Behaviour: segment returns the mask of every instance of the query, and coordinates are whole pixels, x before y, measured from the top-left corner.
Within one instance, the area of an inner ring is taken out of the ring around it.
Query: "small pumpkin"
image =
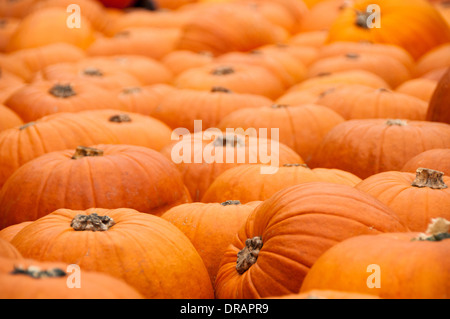
[[[261,174],[261,164],[251,164],[243,165],[228,169],[217,177],[207,190],[202,198],[202,202],[211,203],[224,201],[225,198],[233,198],[243,203],[267,200],[277,192],[285,188],[299,184],[313,182],[326,182],[354,186],[361,182],[360,178],[350,173],[336,169],[323,169],[321,168],[311,169],[304,164],[297,164],[285,164],[280,167],[276,173],[265,175]],[[253,182],[248,183],[249,179]]]
[[[450,44],[447,43],[432,49],[423,55],[417,62],[414,68],[414,76],[418,77],[422,76],[432,71],[444,68],[450,68]]]
[[[60,208],[79,209],[87,209],[92,207],[115,208],[125,207],[132,208],[144,213],[157,215],[176,205],[191,202],[190,195],[183,182],[182,176],[175,165],[158,152],[145,147],[126,145],[100,145],[93,147],[79,147],[75,150],[58,151],[46,154],[27,163],[16,170],[3,186],[0,193],[0,229],[25,221],[35,220]],[[24,191],[28,186],[33,192]]]
[[[319,258],[307,274],[300,291],[304,292],[314,289],[349,290],[356,293],[364,293],[387,299],[448,299],[450,295],[450,287],[448,283],[448,270],[450,266],[448,222],[443,219],[437,219],[423,233],[411,232],[389,233],[374,235],[357,236],[346,240],[332,247]],[[376,276],[380,276],[380,281],[376,281]]]
[[[175,76],[191,68],[204,66],[214,61],[214,55],[210,52],[205,51],[195,52],[187,50],[175,50],[170,52],[161,59],[161,61],[166,67],[170,69]]]
[[[61,262],[78,265],[82,270],[101,272],[122,280],[134,288],[146,298],[157,299],[209,299],[213,297],[213,290],[205,265],[189,239],[176,227],[162,218],[139,212],[132,209],[124,208],[110,210],[98,208],[93,208],[86,210],[59,209],[25,227],[13,238],[12,243],[25,257],[41,261]]]
[[[406,81],[397,87],[394,91],[401,93],[416,97],[428,103],[429,103],[433,94],[437,87],[438,81],[433,80],[425,78],[417,78],[410,80]]]
[[[407,231],[394,212],[373,197],[350,186],[320,182],[312,182],[289,187],[278,192],[258,206],[248,218],[223,257],[215,283],[216,298],[221,299],[264,298],[297,293],[310,269],[321,255],[336,244],[351,237],[364,234],[377,234],[396,231],[400,232]]]
[[[436,149],[427,150],[413,157],[405,163],[401,170],[401,171],[415,173],[418,167],[431,167],[436,170],[441,171],[446,175],[450,177],[450,149],[446,148]]]
[[[412,231],[421,231],[426,228],[431,219],[439,217],[450,219],[450,213],[448,209],[450,206],[450,177],[444,175],[444,173],[433,169],[419,167],[415,173],[391,171],[379,173],[366,178],[354,187],[369,194],[380,200],[396,212],[405,225]]]

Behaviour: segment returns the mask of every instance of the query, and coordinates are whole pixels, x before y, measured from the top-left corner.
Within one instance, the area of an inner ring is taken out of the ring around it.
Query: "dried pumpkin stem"
[[[102,77],[104,75],[98,68],[92,67],[87,67],[89,68],[85,68],[82,73],[85,75],[89,76],[93,76]]]
[[[67,275],[64,271],[58,268],[55,268],[47,270],[42,270],[38,267],[34,266],[30,266],[27,268],[25,268],[21,266],[14,266],[14,270],[10,273],[16,275],[20,274],[29,276],[30,277],[38,279],[41,278],[48,278],[63,277]]]
[[[412,241],[440,241],[446,239],[450,239],[450,232],[449,234],[450,226],[450,221],[440,217],[438,218],[433,218],[427,229],[425,233],[422,233],[418,236],[412,239]]]
[[[22,130],[27,129],[27,128],[32,126],[36,124],[36,122],[29,122],[19,127],[19,130]]]
[[[73,156],[72,155],[72,159],[77,159],[85,157],[94,156],[103,156],[103,150],[98,149],[89,147],[82,146],[78,146]]]
[[[242,139],[237,136],[219,136],[214,140],[213,145],[216,147],[237,147],[244,146],[245,144],[242,140]]]
[[[370,29],[370,28],[367,22],[371,14],[371,13],[365,11],[355,10],[356,15],[355,20],[355,25],[363,29]]]
[[[270,106],[272,107],[270,108],[276,108],[274,109],[282,108],[286,108],[290,106],[286,104],[274,104]]]
[[[396,119],[388,119],[385,123],[386,125],[391,126],[406,126],[408,125],[406,120]]]
[[[219,76],[231,74],[235,72],[233,68],[229,66],[222,66],[214,69],[211,73],[213,75],[219,75]]]
[[[119,123],[128,122],[132,122],[132,121],[131,117],[127,114],[118,114],[110,117],[109,120],[111,122]]]
[[[60,98],[67,98],[76,95],[76,93],[73,88],[70,84],[55,84],[49,91],[49,93],[55,97]]]
[[[124,88],[121,93],[128,94],[138,93],[142,91],[142,89],[138,87],[132,87],[128,88]]]
[[[239,205],[242,203],[238,200],[228,200],[226,201],[221,203],[222,206]]]
[[[445,189],[448,187],[443,180],[444,173],[440,171],[424,168],[418,168],[416,171],[416,176],[414,180],[411,185],[417,187],[428,187],[434,189]]]
[[[218,86],[214,86],[213,88],[212,86],[211,92],[214,93],[218,92],[223,93],[232,93],[232,91],[224,87]]]
[[[285,164],[283,164],[283,167],[302,167],[309,168],[307,164],[305,162],[304,164],[294,163],[291,164],[289,163]]]
[[[261,236],[257,236],[252,238],[247,239],[245,243],[246,245],[237,255],[237,262],[236,269],[239,274],[245,273],[252,265],[256,263],[261,247],[262,249],[263,243]]]
[[[110,228],[115,224],[114,220],[108,216],[100,216],[94,213],[90,215],[85,215],[79,214],[74,217],[70,225],[74,230],[79,231],[106,231]]]

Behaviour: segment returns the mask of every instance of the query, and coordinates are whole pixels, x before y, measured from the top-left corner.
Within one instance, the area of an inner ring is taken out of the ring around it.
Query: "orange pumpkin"
[[[68,150],[49,153],[33,160],[18,168],[2,187],[0,194],[0,203],[4,203],[0,209],[0,229],[5,227],[25,221],[35,220],[50,213],[59,208],[77,209],[81,210],[93,207],[114,208],[126,207],[135,209],[142,212],[157,215],[174,206],[191,201],[190,195],[183,182],[182,177],[176,166],[157,151],[145,147],[128,145],[99,145],[94,147],[79,147],[75,150]],[[35,190],[32,192],[24,192],[25,187]]]
[[[432,49],[423,55],[417,62],[414,68],[414,76],[418,77],[422,76],[432,71],[450,67],[450,44],[447,43]]]
[[[0,2],[0,16],[7,17],[22,18],[26,16],[29,12],[30,8],[33,4],[37,2],[37,0],[19,0],[15,1],[4,1]]]
[[[207,190],[202,198],[202,202],[210,203],[223,201],[227,198],[232,198],[244,203],[267,200],[277,192],[285,188],[299,184],[311,182],[324,182],[341,184],[353,186],[361,182],[360,178],[350,173],[336,169],[324,169],[320,168],[312,169],[303,164],[283,164],[276,173],[265,175],[261,174],[261,164],[247,164],[228,169],[217,177]],[[248,183],[249,179],[253,182]]]
[[[350,186],[320,182],[311,182],[286,188],[278,192],[255,209],[237,235],[223,257],[215,283],[216,298],[223,299],[262,298],[285,295],[298,292],[306,275],[319,257],[330,248],[340,242],[351,237],[364,234],[377,234],[396,231],[400,232],[407,231],[394,212],[373,197]]]
[[[450,295],[450,288],[448,281],[450,262],[450,246],[448,241],[449,235],[448,230],[430,229],[433,233],[423,235],[413,232],[389,233],[374,235],[357,236],[346,240],[332,247],[321,256],[311,268],[302,285],[301,292],[305,292],[313,289],[325,289],[349,291],[373,295],[386,299],[448,299]],[[423,231],[428,233],[428,229]]]
[[[23,122],[19,116],[14,112],[10,109],[0,104],[0,132],[5,130],[11,128],[22,125],[24,123]]]
[[[22,258],[0,258],[0,284],[3,288],[0,292],[0,298],[5,299],[117,299],[143,299],[144,297],[135,289],[121,280],[105,274],[81,269],[81,282],[78,287],[74,281],[74,288],[69,288],[70,272],[74,273],[73,266],[65,263],[57,262],[40,262],[35,260]]]
[[[14,245],[13,245],[8,241],[6,239],[0,238],[0,258],[17,259],[22,258],[21,254],[20,253],[15,247]]]
[[[423,78],[417,78],[410,80],[406,81],[395,89],[395,91],[401,93],[416,97],[428,103],[429,103],[433,94],[436,89],[438,82],[434,80]]]
[[[24,222],[12,225],[7,227],[0,230],[0,238],[5,240],[9,242],[13,239],[16,234],[26,226],[32,223],[32,221],[26,221],[28,222]]]
[[[450,99],[450,66],[439,81],[433,94],[431,97],[427,111],[426,120],[429,121],[441,122],[450,124],[450,109],[448,106]]]
[[[160,59],[165,66],[171,70],[174,75],[178,75],[183,72],[191,68],[203,66],[212,62],[214,58],[212,53],[204,51],[200,52],[195,52],[187,50],[176,50],[169,53]]]
[[[427,150],[413,157],[405,163],[401,170],[401,171],[414,173],[420,167],[431,167],[436,170],[444,172],[444,174],[450,176],[450,149],[441,149],[437,148],[435,149]]]
[[[111,210],[98,208],[92,208],[84,211],[59,209],[25,227],[13,238],[12,243],[25,257],[42,261],[57,261],[77,265],[83,270],[101,272],[120,279],[132,286],[146,298],[163,299],[208,299],[213,298],[213,290],[205,265],[189,239],[175,226],[161,218],[125,208]]]
[[[300,293],[284,295],[282,296],[268,298],[271,299],[341,299],[339,300],[346,299],[380,299],[379,297],[368,294],[343,291],[322,289],[313,289],[308,291]]]

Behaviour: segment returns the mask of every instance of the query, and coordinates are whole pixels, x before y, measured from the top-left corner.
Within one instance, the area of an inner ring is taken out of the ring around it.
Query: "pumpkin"
[[[23,81],[30,81],[34,75],[28,68],[22,60],[15,58],[14,54],[0,53],[0,64],[2,72],[6,71],[18,77]]]
[[[364,179],[374,174],[386,171],[400,170],[408,160],[424,151],[435,148],[450,148],[450,125],[442,123],[435,123],[424,121],[391,120],[379,119],[364,119],[362,120],[350,120],[339,124],[329,131],[322,141],[310,164],[311,167],[336,168],[350,172]]]
[[[310,78],[290,87],[289,89],[285,91],[284,95],[289,93],[296,92],[312,88],[321,85],[326,84],[330,84],[330,85],[343,83],[344,84],[358,84],[374,88],[376,89],[381,88],[390,88],[389,84],[379,76],[371,72],[357,69],[355,70],[341,71],[337,72],[320,74],[316,77]]]
[[[450,67],[450,44],[447,43],[430,50],[421,57],[417,62],[414,68],[414,76],[418,77],[422,76],[428,73],[442,68],[446,68]]]
[[[14,112],[8,108],[3,105],[0,104],[0,132],[5,130],[11,128],[22,125],[24,123],[23,122],[19,116]]]
[[[120,9],[124,9],[133,5],[137,0],[99,0],[104,6],[109,7]]]
[[[195,10],[195,13],[182,29],[179,41],[176,48],[179,50],[187,50],[196,52],[207,51],[217,55],[234,51],[248,51],[263,45],[273,43],[282,42],[288,38],[288,33],[283,27],[274,24],[265,18],[262,14],[248,6],[244,6],[238,3],[226,3],[222,4],[209,5]]]
[[[222,118],[217,127],[224,132],[228,128],[242,128],[246,130],[254,129],[257,137],[259,129],[267,129],[267,138],[276,138],[282,143],[291,148],[302,157],[307,164],[316,150],[317,146],[328,131],[338,124],[344,122],[344,118],[329,108],[316,104],[293,105],[266,103],[256,109],[252,108],[244,108],[237,110]],[[272,129],[278,129],[277,135],[272,137]]]
[[[29,12],[30,7],[35,3],[38,1],[36,0],[17,0],[15,1],[4,1],[0,2],[0,16],[5,17],[24,18]]]
[[[166,145],[171,143],[171,138],[172,130],[162,122],[154,118],[142,114],[126,112],[119,112],[115,110],[95,110],[91,111],[80,112],[79,115],[82,118],[86,118],[90,121],[99,123],[117,136],[118,143],[121,144],[135,145],[142,146],[156,150],[160,150]]]
[[[251,136],[244,132],[238,130],[234,132],[222,132],[218,130],[208,130],[191,134],[181,130],[177,132],[178,139],[166,146],[160,152],[175,163],[183,177],[184,182],[190,193],[193,201],[200,201],[204,193],[210,185],[221,173],[230,168],[244,164],[254,164],[259,163],[268,164],[267,168],[262,170],[262,174],[272,174],[280,165],[288,163],[303,163],[302,159],[295,151],[283,144],[277,141],[264,138]]]
[[[325,30],[328,31],[331,26],[333,22],[339,15],[341,11],[345,8],[346,2],[345,0],[322,0],[317,2],[312,6],[311,6],[309,11],[300,22],[300,33],[319,31]]]
[[[425,151],[413,157],[405,163],[401,170],[401,171],[414,173],[420,167],[431,167],[436,170],[441,171],[446,175],[450,176],[450,149],[438,148]]]
[[[52,7],[33,12],[22,19],[20,24],[12,36],[6,48],[7,52],[11,52],[24,49],[34,48],[53,43],[61,42],[70,43],[85,50],[95,39],[93,29],[89,21],[80,14],[80,28],[71,28],[67,26],[68,15],[65,9]]]
[[[262,95],[272,100],[282,95],[286,88],[283,82],[274,74],[265,67],[243,63],[224,63],[214,62],[203,66],[191,68],[176,76],[173,83],[176,88],[183,88],[209,91],[214,87],[223,87],[238,93],[246,93]]]
[[[104,127],[101,122],[91,120],[85,117],[80,117],[73,113],[61,113],[45,117],[35,122],[31,122],[24,125],[6,130],[0,133],[0,187],[4,184],[7,178],[13,174],[16,169],[31,160],[50,152],[68,149],[75,148],[79,145],[110,144],[119,143],[117,135]]]
[[[434,92],[437,86],[437,81],[429,79],[423,78],[417,78],[410,80],[406,81],[395,89],[395,91],[401,93],[416,97],[428,103],[429,103]]]
[[[301,32],[296,34],[290,37],[286,42],[287,44],[297,46],[304,46],[311,47],[317,49],[319,49],[325,44],[328,32],[325,30],[317,30],[319,31],[315,31]]]
[[[366,52],[360,53],[355,53],[349,52],[349,53],[317,59],[313,64],[309,66],[308,73],[308,77],[311,78],[324,73],[331,73],[341,71],[353,70],[357,69],[369,71],[379,76],[384,80],[392,87],[396,87],[412,77],[411,72],[404,64],[397,59],[390,56],[377,53]],[[383,64],[383,68],[379,66]]]
[[[164,122],[173,129],[180,127],[188,129],[190,132],[194,132],[196,120],[200,120],[203,129],[216,127],[221,120],[229,114],[241,108],[250,108],[254,110],[263,105],[271,104],[272,102],[269,98],[259,95],[247,93],[237,93],[221,87],[214,87],[209,91],[189,89],[177,89],[171,94],[166,94],[160,101],[151,114],[154,117]]]
[[[20,253],[15,247],[14,245],[13,245],[8,241],[6,239],[0,238],[0,258],[4,258],[17,259],[22,258],[21,254]]]
[[[86,49],[86,53],[90,56],[105,56],[128,55],[139,55],[159,60],[170,52],[176,49],[176,46],[181,32],[179,28],[164,28],[150,27],[144,28],[134,27],[130,27],[115,34],[111,37],[102,37],[97,39]],[[158,43],[158,45],[153,44]]]
[[[376,234],[395,231],[402,232],[407,230],[392,210],[371,196],[350,186],[320,182],[311,182],[288,187],[278,192],[258,206],[250,215],[223,257],[215,283],[216,299],[250,299],[272,297],[295,293],[299,291],[305,277],[318,258],[331,247],[344,240],[354,236],[366,234]]]
[[[175,226],[164,219],[127,208],[113,209],[92,208],[87,210],[79,210],[59,209],[25,227],[13,238],[12,243],[25,257],[42,261],[57,261],[77,265],[82,269],[101,272],[120,279],[132,286],[146,298],[159,299],[213,299],[213,291],[207,270],[201,258],[188,238]]]
[[[450,68],[448,68],[442,77],[439,81],[436,88],[431,97],[428,108],[426,118],[427,121],[441,122],[445,123],[450,124],[450,109],[448,105],[450,98]]]
[[[4,52],[8,43],[9,42],[12,35],[13,34],[20,23],[20,19],[9,17],[11,18],[5,17],[3,17],[0,21],[0,52]]]
[[[161,217],[174,225],[184,233],[190,240],[202,258],[209,273],[212,284],[214,284],[215,279],[223,253],[231,243],[235,235],[250,214],[261,202],[257,201],[250,203],[242,204],[238,201],[232,200],[228,200],[221,203],[191,203],[179,205],[168,210]]]
[[[199,52],[195,52],[187,50],[174,50],[161,58],[161,62],[168,68],[170,69],[175,76],[191,68],[203,66],[213,62],[214,56],[209,52],[203,51]]]
[[[23,259],[0,258],[0,284],[3,288],[0,292],[0,298],[5,299],[117,299],[143,299],[144,297],[135,289],[121,280],[99,272],[87,271],[81,268],[81,284],[70,289],[68,284],[73,266],[65,263],[57,262],[41,262],[30,259]]]
[[[353,186],[361,182],[360,178],[350,173],[336,169],[325,169],[319,168],[311,169],[304,164],[283,164],[276,173],[264,175],[260,173],[262,164],[247,164],[228,169],[217,177],[207,190],[202,198],[202,202],[210,203],[223,201],[226,198],[232,198],[244,203],[267,200],[277,192],[285,188],[299,184],[311,182],[324,182],[341,184]],[[252,181],[250,185],[247,181]]]
[[[357,0],[346,7],[333,22],[329,30],[328,43],[339,41],[360,41],[362,40],[377,43],[383,43],[396,45],[408,51],[414,59],[418,59],[433,48],[450,41],[450,28],[437,9],[425,0],[412,0],[406,2],[402,0]],[[374,16],[377,7],[381,14],[378,21]],[[416,39],[422,39],[419,43]],[[373,5],[377,6],[374,10]]]
[[[425,229],[432,218],[440,217],[450,219],[450,187],[450,177],[444,176],[443,172],[421,167],[416,169],[416,174],[407,172],[399,172],[395,171],[378,173],[367,178],[354,187],[369,194],[380,200],[396,212],[405,225],[412,231],[421,231]]]
[[[26,226],[32,223],[32,221],[27,221],[25,222],[24,222],[12,225],[2,229],[1,231],[0,229],[0,238],[9,242],[13,239],[16,234]]]
[[[173,87],[167,84],[152,84],[154,85],[132,87],[128,87],[120,89],[117,93],[117,97],[122,106],[121,105],[121,109],[130,112],[139,113],[145,115],[152,116],[155,110],[164,97],[175,91]]]
[[[69,83],[73,81],[78,81],[108,90],[113,90],[128,87],[138,86],[142,84],[136,77],[112,65],[107,65],[92,61],[83,62],[77,63],[61,63],[48,66],[35,75],[34,82],[48,81],[55,82]]]
[[[18,168],[2,187],[0,194],[0,202],[3,206],[0,210],[0,229],[5,227],[25,221],[35,220],[50,213],[59,208],[80,209],[85,209],[93,207],[112,208],[126,207],[135,209],[141,212],[158,215],[173,206],[191,201],[188,191],[183,183],[182,176],[173,163],[156,151],[142,146],[126,145],[105,145],[90,147],[79,147],[75,150],[58,151],[46,154],[29,162]],[[35,191],[25,192],[26,186]]]
[[[290,294],[277,297],[272,297],[267,299],[341,299],[339,300],[346,299],[358,300],[361,299],[381,299],[373,295],[368,294],[334,290],[320,289],[313,289],[305,292]]]
[[[2,68],[0,68],[0,103],[4,103],[5,100],[16,91],[20,88],[25,85],[25,83],[23,79],[7,70]]]
[[[318,49],[313,46],[290,43],[277,43],[275,44],[270,44],[259,47],[256,51],[259,51],[267,55],[277,58],[282,61],[285,57],[289,58],[293,58],[302,64],[307,67],[314,62],[317,58],[318,53]]]
[[[428,107],[427,102],[415,97],[397,92],[384,88],[373,88],[358,84],[350,84],[340,83],[340,85],[326,87],[321,91],[319,86],[312,86],[311,89],[306,89],[302,91],[296,91],[288,92],[277,99],[277,103],[297,104],[309,99],[311,103],[322,105],[331,109],[347,120],[354,119],[395,118],[401,118],[410,120],[421,121],[425,120]]]
[[[430,229],[424,230],[425,234],[414,232],[388,233],[383,234],[358,236],[346,240],[332,247],[321,256],[312,267],[306,277],[301,288],[301,292],[313,289],[330,289],[351,291],[357,293],[364,293],[387,299],[448,299],[450,295],[450,288],[448,282],[448,270],[450,266],[448,222],[445,230],[435,224],[445,224],[441,218],[439,223],[435,223]],[[380,282],[375,278],[380,275]]]
[[[105,89],[88,83],[81,79],[68,81],[37,81],[24,86],[13,93],[4,103],[8,107],[19,115],[24,122],[28,122],[37,120],[47,115],[65,112],[77,112],[86,110],[101,109],[121,109],[121,103]]]
[[[27,68],[33,74],[51,65],[59,63],[75,63],[85,58],[86,56],[85,52],[80,48],[74,45],[68,43],[58,42],[34,48],[18,50],[10,55],[14,58],[22,61]]]

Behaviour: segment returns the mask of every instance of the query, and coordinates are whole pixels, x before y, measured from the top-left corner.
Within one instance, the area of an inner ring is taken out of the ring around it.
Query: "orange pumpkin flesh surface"
[[[310,270],[304,281],[300,293],[314,289],[320,289],[341,290],[372,295],[387,299],[450,299],[449,271],[450,265],[450,246],[448,230],[435,234],[429,235],[427,229],[427,234],[411,232],[359,236],[348,239],[332,247],[319,258]],[[380,286],[375,286],[378,282]]]
[[[26,221],[28,222],[24,222],[12,225],[7,227],[0,230],[0,238],[8,241],[8,242],[12,240],[15,235],[26,226],[31,223],[33,222],[31,221]]]
[[[450,219],[450,177],[446,176],[441,172],[435,170],[424,168],[418,168],[416,174],[412,173],[391,171],[372,175],[355,186],[356,188],[373,196],[384,203],[396,212],[405,225],[412,231],[420,231],[425,229],[432,218],[440,217]]]
[[[26,221],[32,221],[48,214],[59,208],[65,208],[82,210],[94,207],[111,208],[129,207],[144,213],[159,214],[174,206],[191,201],[190,196],[182,180],[181,174],[173,164],[157,151],[145,147],[126,145],[99,145],[88,148],[79,146],[76,150],[59,151],[46,154],[20,167],[8,180],[2,187],[0,195],[0,228]]]
[[[220,299],[225,298],[262,298],[285,295],[298,292],[310,268],[323,253],[337,243],[350,237],[365,234],[377,234],[387,232],[402,232],[407,230],[392,210],[374,198],[350,186],[319,182],[311,182],[283,189],[257,207],[248,218],[246,223],[239,231],[232,244],[224,254],[215,283],[216,297]]]
[[[69,288],[68,283],[71,269],[68,264],[60,262],[42,262],[30,259],[26,259],[0,258],[0,284],[2,288],[0,291],[0,298],[5,299],[143,299],[143,296],[135,289],[121,280],[99,272],[88,271],[83,269],[80,270],[81,278],[79,287]]]
[[[9,258],[13,259],[13,258],[17,259],[22,258],[21,254],[20,253],[16,248],[14,245],[13,245],[8,241],[6,239],[0,238],[0,258]]]
[[[102,272],[125,281],[136,289],[146,298],[169,299],[175,298],[208,299],[213,297],[212,286],[204,263],[187,237],[173,225],[159,217],[124,208],[111,210],[95,208],[83,211],[59,209],[25,227],[13,238],[12,243],[25,257],[41,261],[55,261],[78,265],[82,270]]]
[[[228,200],[221,203],[190,203],[176,206],[165,212],[161,217],[175,225],[179,229],[189,238],[202,258],[208,270],[212,283],[214,283],[221,259],[225,251],[231,243],[235,235],[244,223],[250,214],[260,202],[256,201],[242,205],[239,201],[232,200]]]
[[[402,168],[401,171],[415,173],[418,167],[430,167],[438,171],[442,171],[445,175],[450,176],[450,149],[441,149],[437,148],[437,149],[428,150],[421,153],[408,160]]]
[[[226,198],[232,198],[245,203],[258,200],[264,200],[268,199],[277,192],[287,187],[303,183],[314,182],[325,182],[341,184],[353,186],[361,182],[360,178],[350,173],[341,170],[333,169],[323,169],[319,168],[313,169],[308,168],[305,164],[283,164],[275,174],[261,174],[261,164],[248,164],[229,169],[219,175],[209,187],[202,198],[202,202],[220,202],[226,200]]]

